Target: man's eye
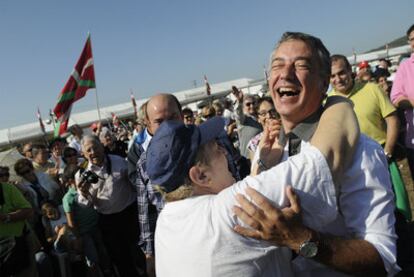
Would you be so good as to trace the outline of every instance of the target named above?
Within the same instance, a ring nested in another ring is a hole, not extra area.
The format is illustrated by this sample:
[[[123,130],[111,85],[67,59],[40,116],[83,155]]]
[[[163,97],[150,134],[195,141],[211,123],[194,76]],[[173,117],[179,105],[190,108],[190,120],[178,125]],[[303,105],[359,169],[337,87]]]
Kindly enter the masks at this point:
[[[296,65],[295,63],[295,68],[301,70],[306,70],[310,69],[310,65],[306,63],[297,63]]]
[[[273,64],[271,68],[272,70],[276,70],[282,68],[284,64],[280,63],[275,63],[277,64]]]

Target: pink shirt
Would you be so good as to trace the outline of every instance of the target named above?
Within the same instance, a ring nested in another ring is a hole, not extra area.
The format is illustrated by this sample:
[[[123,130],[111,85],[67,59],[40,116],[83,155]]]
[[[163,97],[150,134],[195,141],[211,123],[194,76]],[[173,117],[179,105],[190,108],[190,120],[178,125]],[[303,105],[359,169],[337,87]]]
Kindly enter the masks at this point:
[[[402,62],[399,67],[394,80],[390,96],[392,103],[396,104],[395,103],[398,98],[402,96],[414,101],[414,52],[410,58]],[[406,120],[406,129],[405,146],[414,149],[414,113],[413,109],[408,109],[404,111]]]

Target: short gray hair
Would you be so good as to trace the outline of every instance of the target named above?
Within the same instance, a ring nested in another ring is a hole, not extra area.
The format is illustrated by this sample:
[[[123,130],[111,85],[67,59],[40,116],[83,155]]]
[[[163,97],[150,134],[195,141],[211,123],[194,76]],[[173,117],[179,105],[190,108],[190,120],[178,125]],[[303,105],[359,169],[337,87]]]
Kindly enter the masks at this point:
[[[101,145],[103,148],[103,146],[99,139],[96,135],[84,135],[81,140],[81,144],[82,148],[83,151],[83,147],[86,142],[93,142],[94,144]]]
[[[270,58],[269,67],[269,71],[270,73],[271,63],[273,59],[275,51],[279,48],[281,44],[287,41],[294,40],[298,40],[302,41],[308,45],[317,56],[318,61],[321,69],[320,76],[325,79],[329,80],[331,73],[331,66],[330,53],[320,39],[314,36],[305,33],[297,32],[285,32],[277,43],[273,50]]]

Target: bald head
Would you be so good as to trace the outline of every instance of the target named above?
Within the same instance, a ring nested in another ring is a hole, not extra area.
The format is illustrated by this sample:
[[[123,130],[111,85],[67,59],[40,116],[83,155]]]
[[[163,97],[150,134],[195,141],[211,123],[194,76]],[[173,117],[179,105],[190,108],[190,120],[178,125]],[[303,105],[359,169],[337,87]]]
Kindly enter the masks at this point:
[[[182,121],[181,106],[178,100],[174,95],[170,94],[157,94],[149,99],[146,108],[146,116],[147,126],[149,133],[153,135],[159,127],[160,124],[165,120],[178,120]]]

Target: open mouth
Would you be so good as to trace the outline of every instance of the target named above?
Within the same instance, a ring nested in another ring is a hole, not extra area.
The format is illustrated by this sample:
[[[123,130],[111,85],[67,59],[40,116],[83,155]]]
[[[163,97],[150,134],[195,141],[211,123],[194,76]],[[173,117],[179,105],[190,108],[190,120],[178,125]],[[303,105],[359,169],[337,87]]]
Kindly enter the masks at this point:
[[[285,96],[290,97],[299,95],[300,91],[293,88],[283,87],[279,88],[278,87],[277,91],[280,97],[284,97]]]

